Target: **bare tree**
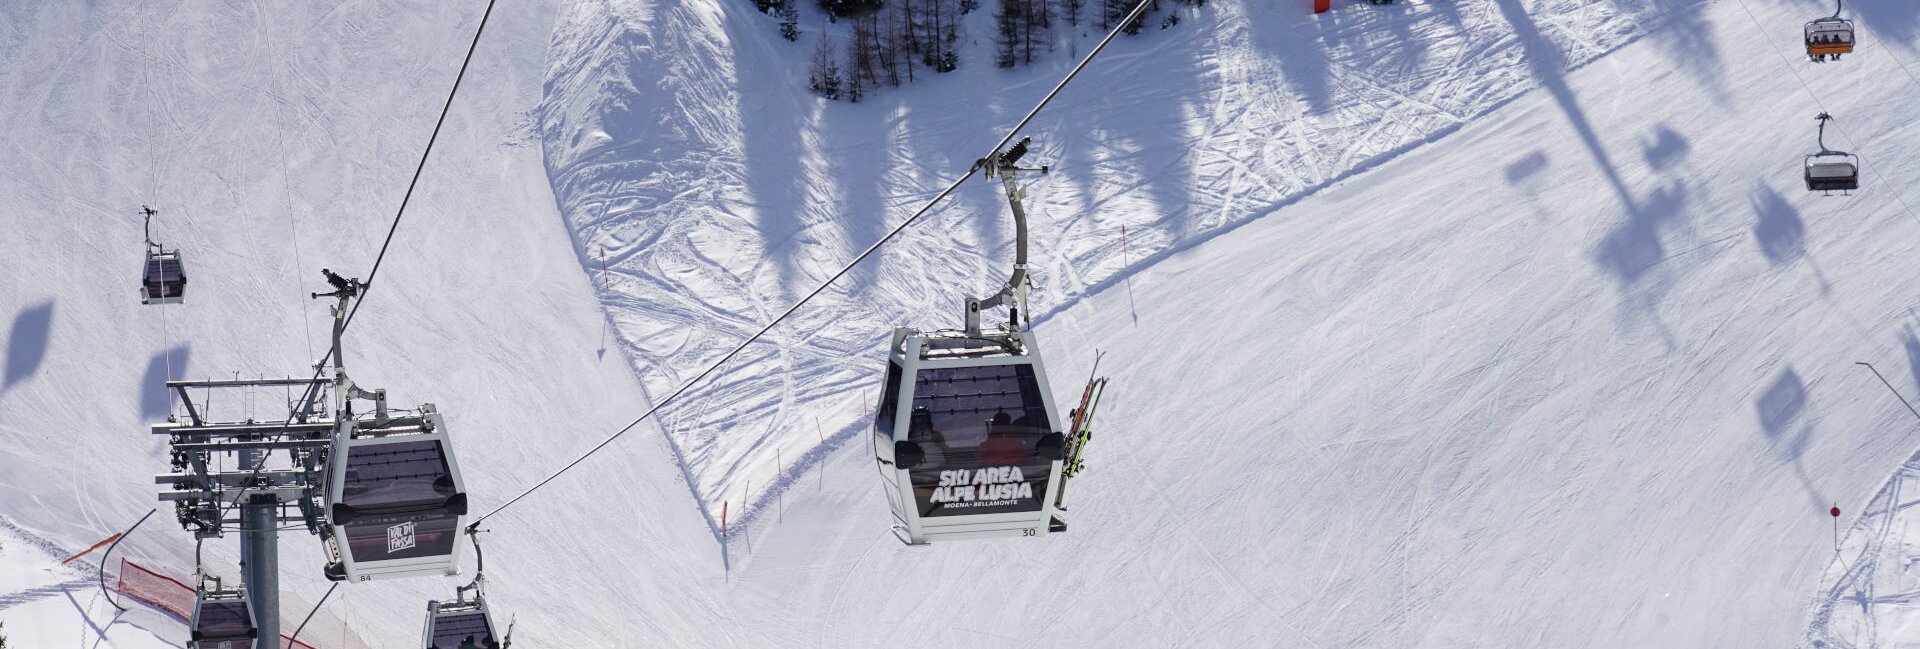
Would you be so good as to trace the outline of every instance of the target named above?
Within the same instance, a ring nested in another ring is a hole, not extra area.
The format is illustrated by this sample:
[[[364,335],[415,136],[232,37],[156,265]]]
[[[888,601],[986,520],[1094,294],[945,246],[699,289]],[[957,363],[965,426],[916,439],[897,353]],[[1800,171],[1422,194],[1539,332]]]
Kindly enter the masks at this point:
[[[849,100],[856,102],[863,98],[867,90],[878,84],[880,67],[880,49],[875,29],[876,21],[871,13],[853,20],[851,38],[846,49],[846,94]]]
[[[1081,11],[1085,4],[1085,0],[1059,0],[1058,5],[1058,10],[1060,14],[1066,21],[1069,26],[1077,28],[1078,24],[1077,20]]]

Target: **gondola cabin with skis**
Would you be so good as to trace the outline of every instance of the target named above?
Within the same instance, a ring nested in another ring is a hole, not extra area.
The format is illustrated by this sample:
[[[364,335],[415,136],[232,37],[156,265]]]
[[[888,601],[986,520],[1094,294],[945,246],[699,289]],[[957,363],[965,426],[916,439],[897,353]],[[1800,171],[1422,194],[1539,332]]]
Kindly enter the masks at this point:
[[[1053,506],[1061,480],[1064,433],[1032,332],[1020,332],[1007,337],[930,335],[899,328],[892,337],[886,382],[875,420],[874,449],[894,515],[896,533],[910,545],[957,539],[1039,535],[1065,530],[1064,516]]]
[[[1074,439],[1053,398],[1036,334],[1025,327],[1028,284],[1026,219],[1022,201],[1024,191],[1014,180],[1019,172],[1047,170],[1015,167],[1030,143],[1024,139],[1006,151],[979,161],[989,178],[1002,178],[1015,219],[1016,257],[1012,277],[991,297],[965,299],[965,329],[957,331],[924,332],[909,328],[895,329],[889,344],[885,379],[875,417],[872,445],[894,520],[893,530],[904,543],[917,545],[949,540],[1044,535],[1067,530],[1062,496],[1067,459],[1074,450]],[[1004,305],[1009,317],[1003,328],[982,330],[981,314]]]

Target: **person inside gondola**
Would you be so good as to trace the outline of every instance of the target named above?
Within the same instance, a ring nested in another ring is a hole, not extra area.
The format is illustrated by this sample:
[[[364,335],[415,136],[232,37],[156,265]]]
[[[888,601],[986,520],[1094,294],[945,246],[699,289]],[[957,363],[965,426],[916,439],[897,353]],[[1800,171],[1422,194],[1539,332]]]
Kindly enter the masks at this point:
[[[989,433],[987,438],[979,447],[981,465],[1008,465],[1020,463],[1027,454],[1027,448],[1019,438],[1019,429],[1014,426],[1008,413],[1002,411],[995,414],[989,422]]]
[[[459,646],[458,649],[481,649],[472,635],[468,635]]]
[[[932,412],[927,407],[916,407],[910,412],[909,431],[909,440],[917,444],[924,453],[924,459],[918,468],[927,469],[937,469],[945,467],[951,458],[953,451],[945,436],[934,427]]]

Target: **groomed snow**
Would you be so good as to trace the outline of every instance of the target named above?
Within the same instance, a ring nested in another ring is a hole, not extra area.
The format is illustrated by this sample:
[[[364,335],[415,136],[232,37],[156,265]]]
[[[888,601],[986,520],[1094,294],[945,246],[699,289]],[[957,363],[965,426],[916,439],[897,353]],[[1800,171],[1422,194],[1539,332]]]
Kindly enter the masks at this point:
[[[1826,508],[1837,502],[1843,529],[1883,530],[1889,478],[1914,453],[1911,414],[1863,367],[1873,361],[1911,399],[1919,386],[1908,297],[1920,17],[1898,0],[1857,0],[1862,50],[1844,62],[1814,66],[1791,55],[1814,3],[1729,0],[1636,14],[1647,5],[1494,1],[1461,11],[1460,29],[1492,35],[1456,51],[1442,5],[1346,5],[1319,21],[1274,10],[1272,22],[1242,24],[1325,30],[1334,52],[1363,47],[1385,29],[1441,70],[1425,82],[1478,108],[1453,112],[1459,124],[1338,132],[1314,143],[1279,124],[1382,124],[1348,83],[1393,80],[1394,57],[1364,59],[1385,67],[1328,76],[1325,106],[1297,88],[1309,71],[1231,66],[1236,49],[1214,41],[1275,33],[1226,26],[1247,7],[1217,1],[1178,27],[1116,49],[1112,70],[1037,128],[1061,174],[1036,186],[1050,375],[1076,384],[1097,346],[1114,378],[1087,473],[1073,488],[1072,530],[1046,539],[903,547],[891,540],[872,461],[860,443],[830,443],[766,496],[756,522],[723,542],[709,529],[713,501],[738,503],[747,482],[774,475],[768,445],[789,459],[807,444],[709,425],[778,404],[788,418],[822,412],[822,438],[856,430],[862,378],[879,361],[861,323],[951,325],[960,293],[991,288],[1006,241],[993,191],[975,186],[765,353],[791,352],[782,366],[729,375],[715,392],[644,428],[488,524],[488,577],[525,643],[570,646],[1672,647],[1891,644],[1903,638],[1905,603],[1828,566],[1891,545],[1852,531],[1836,555]],[[316,355],[318,268],[363,269],[371,262],[478,7],[400,7],[379,1],[262,14],[256,7],[0,7],[0,130],[22,154],[0,158],[0,511],[13,526],[75,550],[136,519],[151,506],[165,447],[144,426],[167,410],[142,389],[168,374],[288,374]],[[976,91],[965,76],[799,113],[826,126],[767,155],[706,158],[686,142],[727,142],[738,123],[719,110],[746,84],[716,71],[715,93],[653,108],[726,136],[655,141],[610,131],[633,162],[701,180],[701,160],[787,191],[767,205],[807,204],[810,216],[782,225],[760,212],[712,215],[675,228],[727,254],[624,267],[600,291],[583,197],[624,195],[567,174],[561,97],[593,83],[618,85],[633,51],[675,49],[768,58],[786,48],[745,4],[503,5],[380,279],[349,336],[350,370],[403,401],[433,401],[446,410],[480,511],[514,495],[644,409],[657,369],[633,332],[646,316],[710,333],[689,353],[781,306],[811,275],[829,269],[961,165],[1050,78],[1047,69],[1007,75],[990,111],[950,111],[951,99]],[[374,647],[417,643],[421,605],[457,582],[433,579],[342,586],[328,606]],[[141,308],[132,299],[142,201],[171,214],[166,233],[192,253],[195,290],[183,307]],[[1824,108],[1841,119],[1832,139],[1866,158],[1865,188],[1849,198],[1809,196],[1797,186],[1815,115]],[[1206,83],[1235,89],[1266,79],[1234,105],[1172,80],[1164,106],[1117,89],[1156,86],[1169,52],[1215,52]],[[191,542],[163,513],[121,548],[129,556],[191,571]],[[324,593],[317,542],[287,535],[290,617]],[[31,608],[39,627],[86,640],[106,619]],[[855,191],[813,182],[840,160],[855,178],[885,178]],[[1219,147],[1217,159],[1271,162],[1208,172],[1196,141]],[[638,287],[679,280],[680,311]],[[1305,140],[1308,152],[1260,157],[1266,146]],[[573,36],[658,34],[615,46]],[[886,138],[827,137],[890,124]],[[606,68],[570,73],[558,61],[605,61]],[[1114,250],[1110,229],[1126,223],[1130,249]],[[27,605],[0,605],[0,622],[30,615]],[[1243,115],[1240,129],[1209,128],[1221,115]],[[231,540],[208,553],[231,571]],[[800,333],[849,331],[832,345]]]

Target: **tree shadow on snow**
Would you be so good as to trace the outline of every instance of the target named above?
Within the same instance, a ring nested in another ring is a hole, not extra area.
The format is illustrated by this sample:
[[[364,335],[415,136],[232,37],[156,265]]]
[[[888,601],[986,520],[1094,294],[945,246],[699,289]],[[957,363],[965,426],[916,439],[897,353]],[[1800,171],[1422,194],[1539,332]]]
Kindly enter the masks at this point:
[[[4,369],[4,380],[0,382],[0,392],[4,392],[16,384],[32,376],[42,364],[50,343],[53,302],[49,300],[22,310],[16,315],[8,337],[6,359]]]
[[[1668,59],[1711,93],[1716,103],[1725,104],[1728,99],[1724,70],[1710,27],[1705,18],[1705,11],[1714,5],[1706,2],[1684,3],[1660,2],[1661,10],[1652,12],[1638,11],[1651,39],[1668,55]],[[1736,30],[1751,26],[1735,24],[1732,28]]]
[[[1650,273],[1667,255],[1661,239],[1661,229],[1678,224],[1689,199],[1689,189],[1679,180],[1657,189],[1641,200],[1628,187],[1575,94],[1564,78],[1565,58],[1540,31],[1519,0],[1495,0],[1502,14],[1512,25],[1533,76],[1559,106],[1624,209],[1626,220],[1601,240],[1592,253],[1594,261],[1613,276],[1630,303],[1649,314],[1665,292],[1665,282],[1649,283]],[[1675,133],[1670,137],[1682,145],[1661,145],[1664,135],[1655,136],[1655,146],[1663,149],[1658,161],[1667,167],[1677,163],[1685,154],[1684,138]],[[1671,346],[1673,338],[1655,318],[1654,323]]]
[[[1273,21],[1277,29],[1252,30],[1250,41],[1254,46],[1267,52],[1279,65],[1285,80],[1297,96],[1307,104],[1310,115],[1330,112],[1334,104],[1330,90],[1330,53],[1335,48],[1344,25],[1350,20],[1342,10],[1316,15],[1308,21]]]

